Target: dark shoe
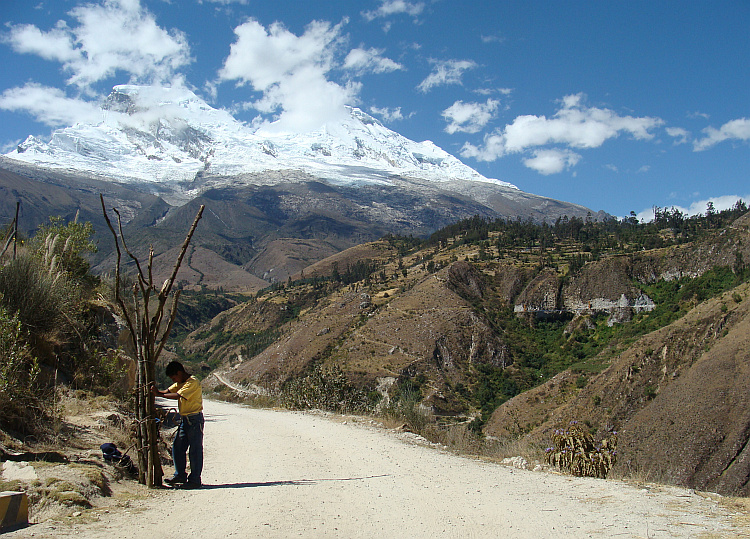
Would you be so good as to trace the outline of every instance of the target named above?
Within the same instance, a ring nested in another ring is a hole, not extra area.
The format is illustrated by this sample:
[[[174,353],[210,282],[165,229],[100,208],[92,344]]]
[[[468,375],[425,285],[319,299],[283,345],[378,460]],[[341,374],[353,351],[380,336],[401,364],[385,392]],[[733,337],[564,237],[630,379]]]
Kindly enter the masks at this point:
[[[199,489],[202,487],[202,483],[190,482],[188,481],[181,485],[180,486],[181,489]]]
[[[174,486],[187,483],[187,478],[183,476],[174,476],[174,477],[162,480],[169,486]]]

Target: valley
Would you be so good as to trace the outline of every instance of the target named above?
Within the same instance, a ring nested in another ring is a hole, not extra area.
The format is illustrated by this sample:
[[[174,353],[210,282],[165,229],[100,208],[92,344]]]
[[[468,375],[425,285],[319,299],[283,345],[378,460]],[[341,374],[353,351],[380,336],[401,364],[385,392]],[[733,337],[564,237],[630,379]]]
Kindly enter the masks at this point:
[[[107,121],[58,130],[48,144],[32,139],[0,160],[0,219],[10,224],[19,208],[18,233],[6,226],[7,251],[0,272],[7,337],[24,374],[54,397],[58,381],[88,391],[118,394],[123,400],[136,384],[134,353],[114,299],[112,279],[117,254],[99,203],[100,193],[138,259],[149,260],[149,278],[160,284],[170,275],[184,235],[199,207],[206,209],[174,282],[181,295],[171,337],[155,369],[160,377],[165,363],[177,358],[202,380],[207,397],[249,404],[380,418],[450,451],[496,460],[511,457],[572,474],[649,481],[732,496],[750,495],[749,383],[750,213],[742,200],[729,209],[688,216],[674,208],[656,208],[653,222],[624,218],[523,192],[509,183],[481,176],[427,141],[415,144],[354,108],[342,122],[315,133],[271,141],[236,125],[216,120],[223,114],[197,99],[144,95],[141,88],[117,88],[104,105]],[[57,305],[40,292],[37,309],[25,307],[24,291],[37,285],[17,280],[21,274],[60,294],[66,309],[42,332],[33,325],[36,310]],[[9,447],[25,448],[17,429],[49,433],[50,412],[40,404],[31,424],[17,405],[6,419]],[[601,463],[595,474],[563,458],[562,432],[587,448],[576,453]],[[32,402],[38,402],[20,376],[15,389]],[[131,288],[135,264],[125,258],[124,280]],[[126,155],[121,171],[114,164]]]

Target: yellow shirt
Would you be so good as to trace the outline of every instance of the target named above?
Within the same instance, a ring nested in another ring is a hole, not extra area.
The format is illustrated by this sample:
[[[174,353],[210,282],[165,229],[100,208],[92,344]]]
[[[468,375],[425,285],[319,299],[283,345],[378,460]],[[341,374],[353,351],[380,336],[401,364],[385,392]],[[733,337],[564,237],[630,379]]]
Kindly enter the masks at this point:
[[[178,411],[181,416],[189,416],[201,412],[203,408],[202,403],[202,392],[200,382],[197,378],[191,376],[183,383],[175,383],[168,388],[169,393],[176,393],[180,395],[178,402]]]

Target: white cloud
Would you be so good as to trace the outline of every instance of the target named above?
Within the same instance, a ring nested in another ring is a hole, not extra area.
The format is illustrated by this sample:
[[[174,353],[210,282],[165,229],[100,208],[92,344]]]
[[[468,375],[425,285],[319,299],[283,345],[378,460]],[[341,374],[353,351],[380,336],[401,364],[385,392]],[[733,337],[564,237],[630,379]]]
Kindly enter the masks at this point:
[[[31,83],[24,86],[5,90],[0,96],[0,109],[12,111],[25,111],[32,115],[36,120],[52,127],[67,126],[75,122],[90,122],[95,123],[102,120],[102,112],[96,104],[78,99],[68,98],[62,90]]]
[[[420,15],[423,11],[425,6],[424,2],[410,2],[403,0],[381,0],[381,4],[376,10],[362,12],[363,17],[368,21],[372,21],[378,18],[385,18],[393,15],[404,14],[414,17]]]
[[[70,74],[67,84],[74,84],[84,91],[91,92],[90,85],[108,78],[120,71],[128,72],[132,82],[152,83],[170,81],[179,69],[191,61],[188,43],[183,33],[176,31],[169,32],[158,26],[153,15],[140,6],[140,0],[105,0],[100,4],[87,4],[73,8],[68,14],[78,23],[72,27],[63,21],[58,22],[55,28],[49,31],[44,31],[32,25],[12,25],[6,40],[17,52],[35,54],[47,59],[61,62],[64,70]]]
[[[631,116],[620,116],[608,109],[582,106],[583,95],[579,94],[564,97],[562,108],[551,118],[529,115],[517,117],[512,124],[506,126],[504,133],[506,150],[510,152],[521,151],[528,148],[552,144],[562,144],[577,148],[592,148],[599,147],[608,139],[618,136],[620,132],[627,132],[637,139],[643,140],[653,138],[649,130],[661,124],[662,120],[655,118],[635,118]]]
[[[433,70],[417,87],[421,92],[426,92],[437,86],[449,84],[461,84],[461,78],[464,72],[477,67],[476,62],[469,60],[455,60],[437,61],[433,60]]]
[[[297,71],[304,68],[313,68],[323,76],[333,67],[333,48],[337,46],[340,35],[340,25],[332,26],[329,22],[315,21],[308,26],[303,35],[297,36],[289,31],[280,23],[273,23],[267,29],[256,20],[251,19],[234,29],[237,39],[230,47],[230,53],[219,73],[221,80],[238,80],[242,83],[250,83],[256,90],[264,91],[277,84]]]
[[[386,107],[380,108],[374,106],[369,109],[371,113],[381,117],[384,121],[388,122],[399,121],[408,118],[412,117],[415,113],[411,113],[405,116],[402,112],[401,107],[391,108]]]
[[[675,139],[674,145],[678,145],[687,143],[691,136],[690,132],[685,129],[681,128],[673,127],[667,127],[665,130],[667,134]]]
[[[487,44],[497,42],[504,42],[505,40],[506,39],[502,36],[498,35],[481,35],[480,37],[482,42]]]
[[[485,136],[483,145],[479,147],[468,143],[464,145],[460,155],[467,157],[472,157],[482,161],[493,161],[510,153],[519,153],[550,145],[561,145],[578,149],[597,148],[609,139],[626,133],[639,140],[647,140],[653,138],[651,130],[664,123],[660,118],[621,116],[611,110],[583,105],[584,95],[578,94],[564,97],[557,112],[550,119],[544,116],[526,115],[519,116],[510,124]],[[525,161],[533,169],[554,170],[555,166],[545,166],[537,168],[537,164],[563,162],[566,167],[572,166],[579,160],[572,158],[561,160],[560,155],[571,156],[579,155],[562,152],[561,154],[541,154]]]
[[[248,5],[250,1],[246,0],[199,0],[199,3],[215,3],[223,5],[229,5],[233,4]]]
[[[404,66],[388,58],[382,56],[384,50],[372,48],[368,49],[356,48],[350,51],[346,57],[343,64],[344,69],[351,70],[358,74],[363,74],[369,72],[380,74],[404,69]]]
[[[452,134],[459,132],[474,133],[478,132],[485,127],[490,120],[494,118],[499,105],[499,101],[494,99],[488,99],[486,103],[465,103],[459,100],[441,113],[448,123],[445,129],[447,133]]]
[[[558,173],[577,164],[582,157],[578,154],[569,150],[547,149],[542,150],[537,150],[533,152],[534,157],[530,158],[524,159],[524,165],[544,175],[548,175]]]
[[[300,37],[292,33],[279,23],[272,24],[267,29],[256,20],[252,19],[235,28],[236,40],[231,46],[229,55],[219,73],[219,79],[225,81],[236,80],[243,84],[250,84],[254,90],[263,93],[262,97],[253,103],[253,107],[264,113],[281,111],[277,121],[264,128],[279,131],[304,132],[317,129],[326,123],[343,117],[347,113],[343,105],[356,103],[360,87],[358,83],[340,85],[327,79],[327,74],[336,66],[335,55],[342,45],[341,29],[346,20],[336,26],[324,21],[313,21]]]
[[[651,168],[650,165],[644,165],[640,167],[636,172],[640,174],[648,172],[650,169]]]
[[[47,32],[43,32],[35,26],[30,24],[12,26],[8,35],[3,38],[6,43],[10,44],[15,51],[20,53],[37,55],[47,60],[63,62],[69,62],[77,60],[81,54],[74,49],[73,37],[64,22],[60,20],[56,28]]]
[[[605,164],[604,167],[605,168],[613,172],[618,173],[619,171],[618,167],[616,165],[612,164]]]
[[[706,136],[702,139],[694,141],[694,151],[701,151],[727,140],[731,140],[750,141],[750,118],[740,118],[726,123],[719,128],[709,127],[703,130]]]

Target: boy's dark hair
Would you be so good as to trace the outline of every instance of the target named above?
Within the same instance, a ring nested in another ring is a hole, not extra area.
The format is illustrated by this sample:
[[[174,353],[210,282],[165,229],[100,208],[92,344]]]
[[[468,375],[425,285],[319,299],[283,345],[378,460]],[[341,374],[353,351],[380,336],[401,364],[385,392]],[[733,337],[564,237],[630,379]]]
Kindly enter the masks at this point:
[[[176,374],[179,372],[186,372],[183,366],[180,362],[176,361],[172,361],[166,366],[165,373],[168,377]]]

